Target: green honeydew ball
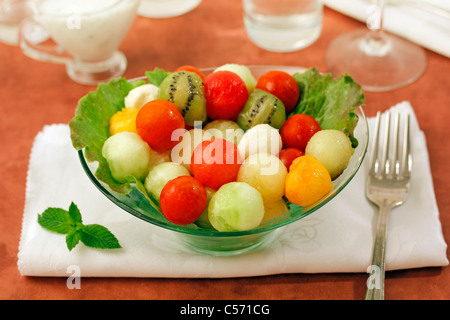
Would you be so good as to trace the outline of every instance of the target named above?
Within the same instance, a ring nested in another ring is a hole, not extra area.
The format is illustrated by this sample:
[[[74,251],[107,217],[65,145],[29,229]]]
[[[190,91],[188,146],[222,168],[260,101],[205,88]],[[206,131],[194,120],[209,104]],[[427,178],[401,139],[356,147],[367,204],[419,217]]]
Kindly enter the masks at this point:
[[[264,217],[265,210],[262,196],[255,188],[244,182],[231,182],[222,186],[212,197],[208,209],[208,213],[209,221],[216,230],[221,231],[243,231],[255,228],[260,224]]]
[[[126,182],[126,176],[133,176],[139,180],[144,178],[147,174],[150,160],[150,148],[147,143],[142,140],[138,134],[124,131],[116,134],[108,138],[105,142],[102,148],[102,155],[107,161],[114,179],[120,182]]]

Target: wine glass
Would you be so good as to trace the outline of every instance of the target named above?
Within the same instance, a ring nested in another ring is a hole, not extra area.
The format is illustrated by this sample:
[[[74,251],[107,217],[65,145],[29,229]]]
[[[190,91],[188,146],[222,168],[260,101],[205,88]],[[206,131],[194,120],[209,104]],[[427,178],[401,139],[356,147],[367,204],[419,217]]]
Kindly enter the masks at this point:
[[[328,70],[335,75],[347,73],[367,91],[386,91],[396,89],[414,82],[424,72],[426,65],[426,54],[422,48],[404,39],[385,33],[382,26],[385,0],[375,0],[369,8],[369,17],[367,21],[368,30],[364,29],[348,32],[334,39],[327,49],[325,56],[325,60]]]

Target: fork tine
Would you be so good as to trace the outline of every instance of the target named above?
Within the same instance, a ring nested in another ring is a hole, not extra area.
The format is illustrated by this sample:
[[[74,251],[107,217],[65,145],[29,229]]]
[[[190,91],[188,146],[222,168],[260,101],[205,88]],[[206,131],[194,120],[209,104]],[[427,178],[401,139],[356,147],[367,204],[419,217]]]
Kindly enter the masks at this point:
[[[382,174],[388,175],[389,173],[389,169],[387,164],[389,164],[388,159],[389,150],[390,134],[390,112],[386,112],[386,121],[384,139],[382,152],[381,165],[379,168],[379,175],[384,175]]]
[[[399,163],[400,159],[399,148],[399,141],[400,137],[399,128],[400,123],[399,120],[399,113],[397,112],[394,119],[394,132],[393,136],[394,138],[393,142],[392,159],[392,167],[389,173],[393,176],[398,176],[399,172],[399,168],[400,164]]]
[[[404,143],[403,146],[401,162],[400,167],[401,173],[403,177],[409,177],[410,174],[412,169],[412,160],[410,143],[410,116],[408,113],[407,116],[406,121],[403,133],[403,139]]]

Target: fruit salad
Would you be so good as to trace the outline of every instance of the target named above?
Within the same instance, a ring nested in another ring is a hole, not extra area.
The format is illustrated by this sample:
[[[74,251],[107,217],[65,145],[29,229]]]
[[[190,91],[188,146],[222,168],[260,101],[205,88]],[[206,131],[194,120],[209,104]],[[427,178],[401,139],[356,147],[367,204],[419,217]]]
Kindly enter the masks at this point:
[[[169,222],[180,225],[196,224],[200,228],[222,231],[243,231],[258,227],[263,222],[288,212],[289,206],[310,206],[326,195],[333,187],[333,180],[337,179],[346,168],[358,142],[352,135],[358,119],[353,110],[364,103],[363,89],[347,75],[334,78],[313,68],[292,75],[279,70],[273,70],[255,78],[248,66],[236,64],[224,64],[206,75],[195,66],[181,66],[172,72],[158,69],[146,72],[146,80],[129,81],[122,78],[103,84],[80,100],[75,116],[70,123],[72,141],[76,150],[84,149],[87,161],[99,161],[96,177],[118,193],[130,193],[133,183]]]

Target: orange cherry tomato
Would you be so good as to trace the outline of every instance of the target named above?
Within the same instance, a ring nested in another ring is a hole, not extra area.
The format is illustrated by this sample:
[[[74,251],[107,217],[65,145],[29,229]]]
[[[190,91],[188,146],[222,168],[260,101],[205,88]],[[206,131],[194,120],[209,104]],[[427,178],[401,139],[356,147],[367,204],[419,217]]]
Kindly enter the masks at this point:
[[[183,65],[176,69],[174,72],[183,71],[193,72],[200,76],[200,77],[204,83],[206,79],[206,78],[203,72],[199,69],[198,68],[191,65]]]
[[[142,106],[136,117],[136,128],[140,137],[149,144],[150,148],[158,152],[167,151],[173,148],[178,142],[176,139],[172,142],[172,133],[178,129],[184,129],[185,127],[184,119],[181,113],[173,103],[166,100],[158,99],[149,102]]]
[[[181,176],[167,182],[161,191],[160,202],[161,210],[164,216],[171,222],[182,225],[186,225],[194,222],[198,219],[205,209],[207,204],[207,194],[206,189],[198,179],[190,176]]]

